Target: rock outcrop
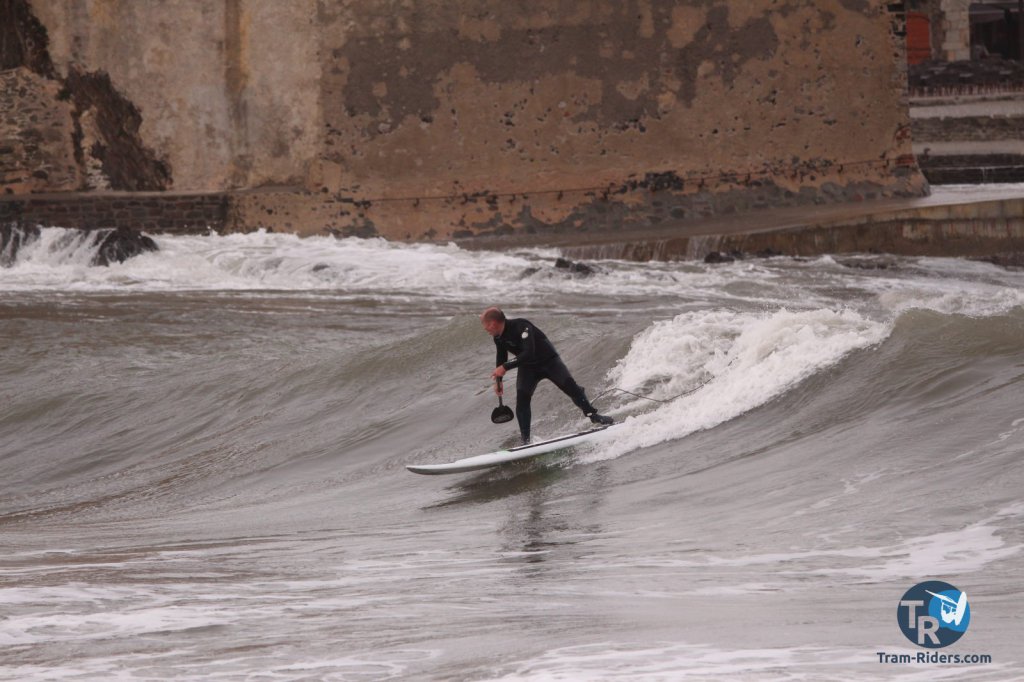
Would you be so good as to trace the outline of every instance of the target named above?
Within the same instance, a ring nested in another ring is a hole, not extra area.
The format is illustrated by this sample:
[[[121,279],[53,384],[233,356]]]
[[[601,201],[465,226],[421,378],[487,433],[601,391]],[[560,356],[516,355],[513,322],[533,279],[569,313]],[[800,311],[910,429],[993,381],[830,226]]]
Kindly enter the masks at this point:
[[[143,253],[160,250],[154,240],[148,236],[135,231],[120,229],[98,230],[92,232],[92,243],[100,245],[91,264],[97,266],[107,266],[114,262],[123,262],[128,259]]]

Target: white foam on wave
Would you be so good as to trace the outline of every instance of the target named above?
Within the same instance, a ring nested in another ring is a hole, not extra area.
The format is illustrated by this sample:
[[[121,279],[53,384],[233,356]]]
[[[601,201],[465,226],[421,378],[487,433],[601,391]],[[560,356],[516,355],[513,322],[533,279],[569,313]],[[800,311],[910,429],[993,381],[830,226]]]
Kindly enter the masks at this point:
[[[563,293],[621,301],[632,296],[656,297],[660,300],[703,299],[710,293],[721,299],[750,301],[750,294],[729,294],[727,285],[739,280],[758,282],[766,304],[782,304],[766,284],[779,275],[750,264],[728,270],[673,263],[638,263],[602,260],[593,275],[585,276],[555,266],[559,251],[539,248],[513,252],[469,251],[452,244],[407,244],[377,239],[308,237],[259,231],[245,234],[215,235],[154,235],[159,250],[104,267],[89,266],[96,249],[56,247],[68,240],[81,239],[78,232],[59,228],[44,228],[43,238],[23,248],[11,267],[0,268],[0,289],[7,291],[57,290],[90,292],[197,291],[277,291],[379,296],[409,296],[448,300],[499,300],[521,304]]]
[[[719,268],[696,264],[599,261],[593,274],[583,275],[554,266],[559,252],[553,249],[530,249],[514,252],[469,251],[452,244],[408,244],[376,239],[309,237],[264,232],[223,235],[154,235],[159,250],[104,267],[89,266],[96,250],[79,232],[60,228],[45,228],[40,239],[23,247],[10,267],[0,268],[0,291],[37,291],[42,290],[115,292],[166,291],[274,291],[407,296],[462,300],[497,299],[521,304],[563,293],[622,301],[634,296],[664,300],[729,300],[777,306],[793,296],[779,289],[780,273],[754,262]]]
[[[64,604],[60,613],[40,613],[28,615],[10,616],[0,623],[0,646],[28,645],[43,642],[77,642],[103,640],[116,637],[135,636],[156,633],[177,632],[230,623],[233,619],[203,605],[179,605],[167,603],[158,603],[149,607],[137,607],[128,611],[92,610],[82,613],[70,613],[68,605]]]
[[[971,282],[955,279],[951,280],[929,279],[926,283],[910,282],[879,294],[879,301],[883,307],[897,314],[916,309],[930,310],[947,315],[963,315],[971,317],[991,317],[1003,315],[1017,308],[1024,307],[1024,289],[1010,287],[998,284]]]
[[[45,228],[40,238],[23,247],[10,267],[0,268],[0,288],[7,291],[58,290],[87,291],[304,291],[428,296],[443,299],[497,296],[514,300],[553,293],[670,293],[674,290],[694,291],[721,283],[717,275],[699,272],[679,275],[664,267],[629,266],[605,268],[592,278],[577,277],[553,267],[558,251],[537,248],[516,252],[469,251],[452,244],[406,244],[377,239],[305,237],[261,231],[245,234],[190,236],[155,235],[159,250],[104,267],[89,266],[97,250],[80,232],[61,228]]]
[[[604,641],[549,649],[535,656],[505,664],[512,671],[480,678],[498,682],[528,680],[532,682],[572,682],[578,680],[643,680],[653,682],[674,682],[678,680],[772,680],[776,682],[817,682],[824,679],[839,682],[885,679],[897,679],[907,682],[931,682],[935,680],[1008,680],[1015,663],[993,662],[982,667],[947,664],[880,666],[876,650],[862,646],[799,646],[784,648],[728,648],[699,643],[681,643],[677,641],[624,642]],[[921,650],[886,645],[885,653],[915,656]]]
[[[1004,536],[1012,537],[1006,529],[1015,527],[1024,513],[1024,503],[1015,503],[1004,507],[985,518],[960,528],[902,539],[891,544],[829,547],[805,550],[760,553],[714,554],[681,558],[669,552],[662,556],[644,556],[644,565],[650,567],[685,569],[697,575],[698,569],[712,569],[719,575],[730,569],[772,567],[772,575],[781,578],[796,576],[805,582],[809,576],[826,576],[837,585],[843,582],[866,583],[885,583],[910,579],[926,575],[964,575],[991,570],[992,566],[1014,558],[1024,551],[1024,545],[1011,543]],[[815,581],[798,584],[731,583],[731,589],[746,585],[748,593],[765,588],[818,589]],[[636,562],[632,559],[619,565],[607,562],[600,567],[602,571],[631,569]],[[676,593],[686,596],[708,593],[702,588]]]
[[[828,679],[854,679],[845,677],[851,667],[861,665],[867,660],[859,650],[815,647],[723,649],[703,644],[672,642],[629,643],[607,641],[551,649],[529,659],[513,663],[514,671],[486,678],[506,682],[517,680],[603,680],[636,679],[662,681],[690,678],[715,680],[758,679],[764,678],[793,681]]]
[[[874,314],[893,315],[911,308],[930,308],[945,313],[994,315],[1024,304],[1024,274],[957,259],[923,259],[892,270],[866,271],[840,267],[828,256],[806,263],[790,261],[751,261],[715,266],[700,263],[593,261],[596,272],[587,277],[554,267],[559,251],[552,249],[530,249],[514,252],[469,251],[452,244],[408,244],[376,239],[308,237],[264,232],[223,235],[154,235],[160,250],[105,267],[89,265],[99,248],[78,231],[45,227],[39,239],[24,245],[11,265],[0,268],[0,291],[160,292],[165,291],[284,291],[322,294],[423,297],[445,300],[500,300],[519,305],[566,294],[622,303],[641,297],[647,306],[679,310],[679,302],[701,305],[809,309],[850,305],[860,309],[872,297],[881,304]]]
[[[653,411],[627,418],[609,443],[587,457],[592,460],[614,457],[642,447],[647,447],[717,426],[771,400],[818,371],[835,363],[852,351],[879,343],[891,332],[891,324],[871,320],[852,310],[820,310],[793,312],[784,309],[770,313],[733,312],[720,310],[687,312],[670,320],[656,322],[635,338],[629,351],[609,373],[609,383],[630,391],[643,391],[660,400],[698,385],[698,390],[673,399]],[[638,400],[623,406],[628,410],[640,405]]]
[[[8,290],[64,289],[105,291],[116,290],[322,290],[341,289],[346,291],[405,290],[444,294],[472,288],[486,288],[498,272],[519,272],[530,264],[530,259],[521,255],[472,253],[450,245],[408,245],[391,243],[381,239],[340,239],[259,232],[244,234],[196,236],[155,236],[160,251],[143,254],[108,267],[89,267],[95,249],[66,246],[80,233],[59,228],[42,229],[41,238],[24,247],[11,267],[0,269],[0,283]]]
[[[26,280],[45,281],[51,279],[55,272],[61,273],[61,280],[73,280],[87,277],[90,270],[94,269],[91,262],[98,252],[100,244],[91,234],[76,230],[69,230],[61,228],[41,229],[39,237],[22,245],[12,266],[7,268],[0,268],[0,282],[7,288],[17,288],[20,281]],[[11,259],[10,247],[8,247],[5,259]]]
[[[1024,307],[1024,271],[1009,270],[986,263],[955,258],[924,258],[914,261],[909,261],[894,269],[865,273],[839,271],[834,286],[841,287],[855,280],[857,288],[876,297],[882,311],[890,315],[896,315],[915,309],[930,310],[948,315],[964,315],[972,317],[986,317],[1003,315],[1017,308]],[[820,259],[821,263],[834,262]]]

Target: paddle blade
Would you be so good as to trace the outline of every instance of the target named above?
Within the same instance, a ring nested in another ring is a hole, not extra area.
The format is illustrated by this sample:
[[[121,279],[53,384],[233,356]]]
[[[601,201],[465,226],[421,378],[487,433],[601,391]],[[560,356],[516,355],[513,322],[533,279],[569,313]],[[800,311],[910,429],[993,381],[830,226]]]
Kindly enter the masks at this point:
[[[513,411],[509,406],[500,405],[493,409],[491,416],[491,421],[496,424],[506,423],[514,419],[514,415]]]

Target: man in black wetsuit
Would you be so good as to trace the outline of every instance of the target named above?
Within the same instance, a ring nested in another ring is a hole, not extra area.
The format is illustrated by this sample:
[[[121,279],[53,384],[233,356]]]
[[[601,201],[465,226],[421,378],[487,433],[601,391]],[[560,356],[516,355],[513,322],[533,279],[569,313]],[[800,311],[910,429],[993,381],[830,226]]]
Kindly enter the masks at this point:
[[[502,385],[499,381],[509,369],[517,369],[516,415],[524,444],[529,441],[531,420],[531,401],[535,388],[542,379],[549,379],[561,390],[596,424],[608,425],[615,422],[612,418],[599,414],[586,397],[583,389],[575,381],[552,344],[541,330],[525,319],[507,319],[499,308],[491,307],[484,311],[480,317],[483,327],[493,338],[497,349],[496,368],[492,374],[496,393],[502,395]],[[509,352],[516,356],[514,360],[508,360]]]

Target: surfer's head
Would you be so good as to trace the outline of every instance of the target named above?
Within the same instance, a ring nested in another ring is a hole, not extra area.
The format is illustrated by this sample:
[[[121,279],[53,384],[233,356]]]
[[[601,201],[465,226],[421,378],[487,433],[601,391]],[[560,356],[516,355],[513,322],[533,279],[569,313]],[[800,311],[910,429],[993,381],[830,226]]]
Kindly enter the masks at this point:
[[[506,319],[505,315],[501,309],[497,307],[489,307],[479,316],[484,329],[490,335],[495,337],[500,335],[504,328]]]

